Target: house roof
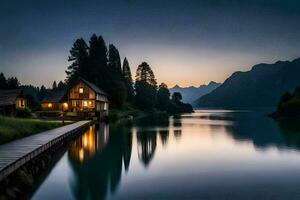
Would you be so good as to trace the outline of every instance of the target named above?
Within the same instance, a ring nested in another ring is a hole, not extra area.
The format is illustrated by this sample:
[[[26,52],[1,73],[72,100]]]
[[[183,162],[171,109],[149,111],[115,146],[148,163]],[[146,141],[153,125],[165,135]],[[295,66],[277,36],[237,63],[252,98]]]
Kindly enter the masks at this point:
[[[94,84],[82,78],[79,78],[79,80],[83,82],[87,85],[93,90],[97,93],[99,94],[106,95],[108,95],[106,93],[99,88]]]
[[[42,101],[42,103],[50,103],[50,102],[54,103],[58,103],[62,102],[64,98],[66,95],[66,91],[64,90],[56,90],[58,91],[53,91],[45,96],[45,97]]]
[[[16,100],[18,97],[22,95],[22,90],[18,89],[13,89],[15,90],[0,90],[0,106],[7,106],[16,104]]]

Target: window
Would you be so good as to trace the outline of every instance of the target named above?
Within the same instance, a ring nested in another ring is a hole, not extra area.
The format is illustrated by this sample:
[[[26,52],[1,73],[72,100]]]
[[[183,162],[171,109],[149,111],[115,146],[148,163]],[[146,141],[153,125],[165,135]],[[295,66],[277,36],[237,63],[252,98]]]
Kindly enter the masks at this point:
[[[21,107],[25,107],[25,104],[24,99],[21,99]]]
[[[83,87],[80,87],[79,89],[79,93],[82,94],[83,92]]]
[[[83,101],[83,106],[85,107],[89,106],[88,105],[87,101]]]

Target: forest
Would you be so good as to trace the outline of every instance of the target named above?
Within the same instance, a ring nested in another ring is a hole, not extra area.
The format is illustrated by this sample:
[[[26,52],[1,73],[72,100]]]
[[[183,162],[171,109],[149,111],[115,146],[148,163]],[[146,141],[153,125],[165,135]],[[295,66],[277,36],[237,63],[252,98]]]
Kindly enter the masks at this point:
[[[40,102],[47,94],[54,90],[66,90],[68,86],[79,78],[82,78],[97,85],[101,89],[107,93],[109,98],[111,107],[115,109],[121,109],[129,105],[144,111],[162,111],[172,113],[193,112],[192,106],[189,104],[182,103],[182,97],[180,93],[176,92],[171,95],[167,85],[164,83],[158,84],[153,71],[148,63],[142,62],[137,68],[135,78],[132,77],[130,65],[128,59],[125,57],[122,63],[119,51],[112,43],[107,46],[102,36],[93,34],[88,43],[82,38],[76,39],[70,50],[68,60],[70,64],[66,70],[66,80],[53,83],[52,88],[46,88],[45,86],[37,87],[30,85],[21,85],[16,77],[6,78],[2,72],[0,75],[0,89],[22,89],[26,96],[30,107],[38,110]]]

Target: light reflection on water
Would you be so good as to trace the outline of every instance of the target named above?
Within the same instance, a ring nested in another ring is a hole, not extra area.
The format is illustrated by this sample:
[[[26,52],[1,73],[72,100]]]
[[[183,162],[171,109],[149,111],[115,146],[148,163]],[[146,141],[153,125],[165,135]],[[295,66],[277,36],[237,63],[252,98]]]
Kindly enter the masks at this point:
[[[97,126],[92,126],[71,144],[68,150],[40,185],[34,194],[32,199],[190,199],[300,199],[300,193],[298,186],[300,182],[300,127],[297,123],[287,122],[277,123],[258,112],[217,110],[219,111],[202,110],[195,113],[169,117],[163,116],[154,116],[142,119],[130,127],[122,124],[113,125],[101,124]]]

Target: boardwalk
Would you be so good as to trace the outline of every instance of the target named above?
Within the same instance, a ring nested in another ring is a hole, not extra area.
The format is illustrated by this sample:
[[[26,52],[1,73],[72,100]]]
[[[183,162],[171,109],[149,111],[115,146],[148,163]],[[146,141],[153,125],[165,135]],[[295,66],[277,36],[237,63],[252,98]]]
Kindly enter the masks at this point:
[[[62,127],[54,129],[38,134],[27,137],[8,143],[9,144],[0,145],[0,181],[15,170],[43,152],[58,142],[75,133],[80,129],[90,124],[90,121],[81,121]]]

